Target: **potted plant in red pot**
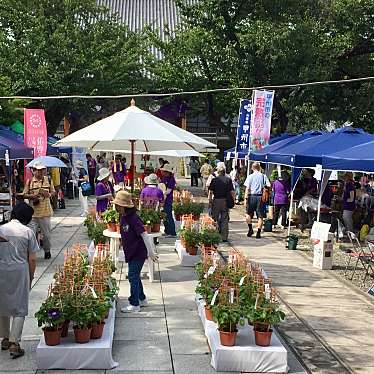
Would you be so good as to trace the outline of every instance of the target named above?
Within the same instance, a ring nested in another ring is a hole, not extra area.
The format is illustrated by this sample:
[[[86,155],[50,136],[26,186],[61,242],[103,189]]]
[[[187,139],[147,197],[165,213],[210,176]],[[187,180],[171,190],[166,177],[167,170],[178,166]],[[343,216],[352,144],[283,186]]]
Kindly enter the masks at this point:
[[[60,344],[61,334],[61,326],[64,321],[63,313],[62,312],[61,307],[57,298],[53,296],[49,296],[42,304],[39,310],[35,314],[39,327],[43,326],[44,337],[46,345],[53,346]]]
[[[93,296],[86,294],[74,295],[74,305],[71,305],[74,309],[72,317],[74,324],[73,326],[74,330],[75,339],[76,343],[81,343],[81,344],[89,342],[92,328],[92,324],[95,320],[94,307],[93,309],[94,301]]]
[[[108,230],[112,232],[116,232],[117,230],[117,224],[119,224],[119,215],[117,211],[112,208],[114,207],[109,207],[102,215],[102,217],[104,221],[107,225],[108,226]]]
[[[216,229],[202,229],[200,232],[200,243],[204,249],[209,250],[215,250],[216,246],[221,242],[221,236]]]
[[[272,327],[278,324],[285,319],[285,313],[281,310],[278,302],[269,298],[270,299],[266,299],[263,295],[260,295],[252,308],[251,307],[248,314],[247,312],[247,317],[252,321],[254,328],[255,339],[256,345],[267,347],[271,344],[271,337],[273,332]]]
[[[161,226],[161,222],[166,218],[166,214],[164,212],[154,211],[152,213],[152,218],[151,223],[152,221],[152,227],[151,232],[154,233],[160,232]]]
[[[228,346],[234,346],[235,344],[237,332],[237,326],[241,319],[242,315],[242,311],[239,305],[240,304],[232,303],[223,304],[219,303],[212,307],[213,315],[214,320],[218,322],[218,330],[220,335],[220,339],[221,345]]]
[[[200,242],[200,234],[193,226],[189,228],[187,228],[181,232],[181,238],[184,240],[187,253],[191,255],[197,255],[198,246]]]
[[[106,314],[108,310],[108,302],[104,300],[96,299],[93,302],[92,306],[92,310],[94,315],[94,320],[92,324],[92,326],[90,338],[93,339],[99,339],[102,337],[103,331],[105,325],[104,318],[103,318]]]

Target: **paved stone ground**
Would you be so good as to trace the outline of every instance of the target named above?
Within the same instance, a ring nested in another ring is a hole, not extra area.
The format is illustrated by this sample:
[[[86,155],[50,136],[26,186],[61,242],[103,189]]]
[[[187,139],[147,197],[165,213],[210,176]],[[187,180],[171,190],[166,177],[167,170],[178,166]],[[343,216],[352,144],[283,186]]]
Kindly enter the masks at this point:
[[[297,252],[285,250],[283,234],[277,233],[266,234],[262,240],[247,239],[242,209],[238,207],[232,210],[230,228],[230,245],[246,252],[249,256],[263,265],[276,286],[287,313],[287,319],[280,327],[280,334],[290,345],[289,365],[291,373],[374,373],[373,303],[366,297],[329,274],[313,268],[309,259]],[[173,241],[163,239],[159,246],[160,260],[155,282],[151,284],[145,278],[144,286],[151,305],[139,314],[126,315],[117,311],[113,352],[114,358],[121,365],[112,371],[121,374],[212,373],[216,372],[210,367],[210,353],[194,303],[195,276],[192,269],[179,267]],[[77,202],[68,201],[68,209],[58,211],[53,219],[53,261],[40,260],[38,264],[37,277],[30,296],[30,310],[24,330],[23,345],[26,350],[26,356],[16,360],[10,360],[6,352],[0,352],[0,373],[40,374],[44,371],[37,371],[35,350],[41,333],[33,316],[45,297],[56,266],[63,261],[63,250],[76,242],[88,242]],[[120,297],[118,309],[126,303],[128,292],[128,283],[125,278],[125,268],[118,275],[120,282]],[[83,374],[102,374],[103,370],[78,371]],[[295,357],[303,361],[304,370]],[[66,373],[60,370],[48,373]],[[75,371],[65,371],[71,374]]]

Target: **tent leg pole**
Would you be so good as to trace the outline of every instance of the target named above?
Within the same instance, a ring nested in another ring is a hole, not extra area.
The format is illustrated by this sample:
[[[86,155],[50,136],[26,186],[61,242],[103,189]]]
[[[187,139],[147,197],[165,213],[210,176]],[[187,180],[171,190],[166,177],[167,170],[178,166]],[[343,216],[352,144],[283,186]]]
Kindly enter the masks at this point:
[[[131,192],[135,191],[134,190],[135,172],[135,162],[134,158],[135,146],[135,140],[130,140],[131,148],[131,164],[130,168],[131,174],[132,177],[130,182],[131,184]]]
[[[288,229],[287,236],[291,235],[290,234],[291,226],[291,219],[293,208],[293,189],[291,192],[290,206],[289,210],[288,225]]]

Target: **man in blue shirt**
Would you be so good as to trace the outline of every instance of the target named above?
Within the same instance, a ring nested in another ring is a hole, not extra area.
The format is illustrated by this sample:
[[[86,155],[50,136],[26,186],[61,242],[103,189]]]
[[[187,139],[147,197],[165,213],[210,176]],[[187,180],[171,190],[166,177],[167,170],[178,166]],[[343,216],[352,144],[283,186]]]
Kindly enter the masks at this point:
[[[255,211],[258,219],[258,226],[257,231],[256,238],[261,238],[261,230],[263,226],[264,210],[262,199],[262,195],[264,187],[266,186],[270,187],[270,183],[268,179],[265,175],[261,173],[261,168],[260,163],[254,162],[252,165],[252,169],[253,173],[248,176],[244,184],[246,188],[245,192],[246,216],[246,221],[248,225],[248,231],[247,236],[251,237],[254,233],[252,225],[252,220]]]

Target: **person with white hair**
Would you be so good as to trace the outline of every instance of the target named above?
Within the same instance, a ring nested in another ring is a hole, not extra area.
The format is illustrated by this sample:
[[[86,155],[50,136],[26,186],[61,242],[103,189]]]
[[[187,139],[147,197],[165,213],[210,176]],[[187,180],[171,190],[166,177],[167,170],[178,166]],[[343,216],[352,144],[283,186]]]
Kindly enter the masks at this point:
[[[244,184],[246,188],[245,193],[246,215],[246,221],[248,225],[248,231],[247,236],[250,237],[255,233],[252,226],[252,221],[254,213],[256,213],[258,220],[257,230],[256,237],[257,239],[261,238],[261,231],[263,226],[264,210],[264,203],[262,200],[262,195],[265,186],[270,187],[270,182],[268,178],[261,172],[261,168],[260,163],[254,162],[252,165],[252,169],[253,173],[248,176]]]
[[[231,178],[226,175],[226,168],[224,162],[217,163],[217,176],[213,178],[209,186],[209,195],[208,193],[209,207],[211,210],[212,217],[217,223],[223,242],[227,242],[229,231],[229,209],[234,207],[235,194]]]

